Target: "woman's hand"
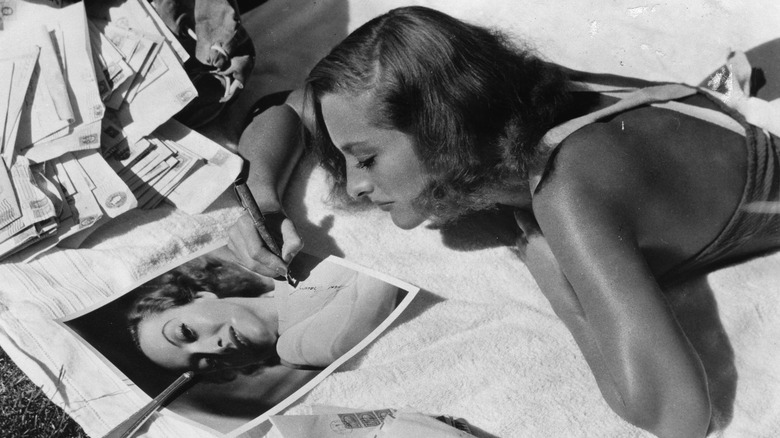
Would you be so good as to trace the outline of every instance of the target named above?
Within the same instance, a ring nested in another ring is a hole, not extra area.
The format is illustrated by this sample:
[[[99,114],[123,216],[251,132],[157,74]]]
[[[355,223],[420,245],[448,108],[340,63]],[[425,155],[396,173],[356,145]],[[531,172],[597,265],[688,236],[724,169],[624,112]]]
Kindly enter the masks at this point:
[[[543,242],[544,238],[538,224],[531,211],[518,209],[513,213],[517,224],[521,231],[516,243],[519,255],[519,256],[524,263],[527,263],[528,252],[529,246],[533,240],[536,245],[536,239],[540,238]],[[546,242],[542,243],[546,246]]]
[[[303,247],[303,242],[291,220],[281,212],[268,214],[266,222],[270,232],[281,245],[281,259],[273,254],[265,245],[257,231],[251,218],[248,213],[241,215],[228,231],[229,237],[228,247],[236,256],[242,265],[264,276],[273,277],[286,276],[288,271],[288,265]]]
[[[243,131],[239,141],[238,151],[249,164],[246,185],[261,212],[265,212],[266,226],[281,248],[281,258],[274,255],[263,243],[248,213],[241,216],[229,230],[229,247],[246,267],[263,275],[274,277],[283,276],[288,273],[288,265],[299,251],[303,248],[303,242],[293,223],[284,213],[281,200],[295,167],[303,154],[302,127],[300,119],[295,107],[286,103],[280,103],[272,99],[268,101],[261,100],[253,112],[253,118]],[[293,91],[286,99],[298,98],[303,94]]]

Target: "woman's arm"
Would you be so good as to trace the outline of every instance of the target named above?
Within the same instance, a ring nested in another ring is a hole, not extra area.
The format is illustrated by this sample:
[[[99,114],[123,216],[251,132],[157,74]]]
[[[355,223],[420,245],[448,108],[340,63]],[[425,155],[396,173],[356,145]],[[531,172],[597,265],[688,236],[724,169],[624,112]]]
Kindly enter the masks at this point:
[[[518,210],[515,214],[516,221],[523,233],[518,240],[518,248],[522,259],[556,314],[567,327],[581,351],[593,374],[600,391],[610,407],[623,418],[629,416],[624,412],[625,404],[614,379],[610,373],[593,331],[586,319],[584,311],[574,290],[561,270],[531,211]]]
[[[679,326],[638,245],[630,214],[626,211],[627,199],[636,195],[617,172],[612,172],[608,163],[601,163],[597,172],[580,172],[577,167],[581,161],[573,166],[556,159],[556,178],[550,178],[534,198],[534,211],[550,249],[546,249],[541,241],[529,240],[528,254],[529,268],[539,279],[540,285],[579,344],[609,405],[626,420],[661,437],[704,437],[710,421],[710,407],[705,373],[699,358]],[[596,151],[582,151],[586,156]],[[581,145],[570,145],[574,150]]]
[[[283,104],[271,106],[263,110],[253,118],[244,131],[239,141],[239,153],[250,163],[247,183],[262,212],[283,212],[282,197],[294,169],[303,154],[303,139],[300,113],[301,91],[292,91]],[[303,244],[292,222],[285,216],[280,225],[280,231],[283,240],[281,261],[266,249],[258,235],[249,216],[244,213],[229,230],[230,241],[228,246],[245,266],[263,275],[274,277],[287,274],[287,265],[302,248]]]

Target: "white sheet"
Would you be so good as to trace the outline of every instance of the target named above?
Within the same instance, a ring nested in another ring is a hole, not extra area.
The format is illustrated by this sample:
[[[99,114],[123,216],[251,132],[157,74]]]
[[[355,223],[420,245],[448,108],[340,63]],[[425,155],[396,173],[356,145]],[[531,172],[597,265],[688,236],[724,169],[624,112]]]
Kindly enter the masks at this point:
[[[320,256],[332,253],[420,286],[424,291],[397,325],[291,409],[291,413],[307,413],[312,405],[327,404],[355,408],[407,408],[424,413],[462,416],[487,437],[597,436],[602,437],[647,436],[615,416],[603,401],[574,341],[553,313],[526,270],[511,252],[512,232],[502,222],[478,221],[447,234],[422,228],[411,231],[397,230],[382,212],[346,213],[332,210],[323,200],[326,194],[323,173],[299,172],[288,194],[288,209],[306,240],[308,251]],[[253,33],[260,59],[248,88],[258,95],[295,86],[330,45],[370,17],[400,4],[424,4],[483,24],[496,24],[529,39],[546,57],[574,68],[659,79],[697,82],[720,64],[731,49],[746,49],[780,35],[780,3],[772,0],[750,1],[704,0],[621,5],[607,0],[581,2],[497,1],[271,0],[244,19]],[[51,319],[76,311],[118,291],[155,268],[225,236],[225,229],[240,211],[226,195],[203,215],[189,216],[169,208],[128,213],[91,236],[83,249],[57,251],[27,265],[7,264],[0,266],[0,345],[45,392],[75,418],[91,436],[100,436],[144,403]],[[689,332],[705,346],[714,403],[725,426],[715,437],[780,436],[780,338],[780,254],[717,272],[680,295],[677,305],[686,320],[698,323]],[[206,436],[192,426],[162,414],[145,429],[148,437]],[[222,122],[236,121],[253,99],[247,92]],[[690,314],[689,303],[707,303],[707,311]]]

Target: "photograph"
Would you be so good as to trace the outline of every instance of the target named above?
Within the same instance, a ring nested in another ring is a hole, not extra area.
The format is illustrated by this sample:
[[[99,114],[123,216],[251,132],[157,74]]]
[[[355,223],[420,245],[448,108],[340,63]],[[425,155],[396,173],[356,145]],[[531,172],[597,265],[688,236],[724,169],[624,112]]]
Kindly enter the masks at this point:
[[[780,437],[780,366],[780,290],[780,0],[543,1],[467,0],[0,0],[0,431],[0,435],[69,438],[290,438],[280,426],[309,421],[335,429],[382,427],[377,436],[389,438],[401,418],[458,419],[475,438],[705,438]],[[376,426],[375,412],[395,412],[399,415]],[[421,427],[402,436],[433,438]]]
[[[253,419],[253,424],[262,424],[267,416],[280,411],[304,394],[337,367],[364,348],[392,322],[414,297],[416,290],[399,282],[390,283],[358,267],[332,257],[324,260],[300,253],[285,277],[263,277],[241,266],[224,245],[168,269],[106,303],[59,320],[133,386],[151,398],[155,398],[185,372],[194,371],[193,383],[182,389],[166,408],[214,433],[228,434]]]

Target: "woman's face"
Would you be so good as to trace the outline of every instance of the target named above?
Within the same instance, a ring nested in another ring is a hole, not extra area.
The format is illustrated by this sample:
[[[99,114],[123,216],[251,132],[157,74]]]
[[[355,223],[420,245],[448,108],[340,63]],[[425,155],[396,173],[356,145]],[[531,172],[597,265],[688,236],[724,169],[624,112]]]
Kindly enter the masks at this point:
[[[368,92],[356,97],[342,94],[327,94],[320,100],[324,121],[331,139],[345,157],[347,172],[347,190],[351,197],[366,197],[381,209],[389,212],[395,225],[403,229],[411,229],[421,224],[427,218],[414,209],[412,202],[422,191],[425,186],[425,171],[414,149],[412,138],[408,135],[397,130],[385,129],[374,126],[369,119],[372,112],[372,98]]]
[[[266,315],[275,315],[275,310],[263,312],[259,306],[270,306],[272,300],[260,298],[219,298],[211,292],[199,292],[195,300],[185,305],[171,308],[144,318],[138,325],[138,338],[142,352],[155,363],[167,369],[205,371],[217,369],[238,367],[258,362],[274,355],[277,337],[277,320]]]

